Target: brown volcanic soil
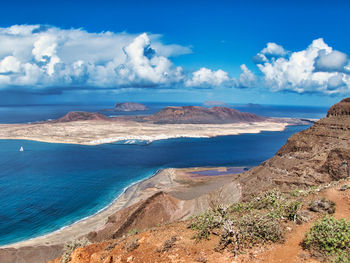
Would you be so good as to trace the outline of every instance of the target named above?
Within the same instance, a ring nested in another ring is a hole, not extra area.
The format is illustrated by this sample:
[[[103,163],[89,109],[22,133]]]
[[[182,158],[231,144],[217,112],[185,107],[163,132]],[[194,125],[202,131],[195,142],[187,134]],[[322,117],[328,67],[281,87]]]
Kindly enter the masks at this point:
[[[133,234],[122,238],[110,240],[103,242],[76,249],[72,255],[72,259],[71,263],[81,263],[132,262],[136,263],[171,262],[206,262],[211,263],[223,262],[250,263],[254,262],[267,263],[296,263],[303,262],[314,263],[319,261],[311,257],[309,253],[304,252],[300,244],[303,239],[305,234],[321,214],[314,214],[313,220],[307,223],[300,225],[290,223],[290,229],[286,236],[285,242],[281,244],[276,244],[268,245],[248,250],[246,254],[239,255],[236,257],[229,251],[216,252],[215,249],[219,240],[218,236],[212,235],[209,240],[203,240],[197,243],[192,237],[195,232],[187,228],[188,222],[179,222],[170,224],[166,224],[145,231],[139,234]],[[318,199],[325,197],[335,202],[337,209],[335,215],[336,218],[345,218],[350,219],[350,190],[343,192],[338,190],[339,184],[306,197],[305,201]],[[60,263],[59,258],[49,263]],[[349,183],[349,180],[341,184]],[[133,246],[131,245],[135,243],[139,245]]]
[[[206,124],[210,123],[217,124],[227,123],[244,122],[257,122],[266,120],[266,118],[250,113],[241,112],[234,109],[229,108],[225,107],[216,107],[208,108],[197,106],[184,106],[180,107],[168,107],[162,110],[147,119],[154,123],[163,124]]]
[[[96,120],[109,120],[109,118],[108,117],[104,115],[99,113],[81,112],[69,112],[64,116],[56,120],[50,122],[57,123],[59,123],[77,121]]]

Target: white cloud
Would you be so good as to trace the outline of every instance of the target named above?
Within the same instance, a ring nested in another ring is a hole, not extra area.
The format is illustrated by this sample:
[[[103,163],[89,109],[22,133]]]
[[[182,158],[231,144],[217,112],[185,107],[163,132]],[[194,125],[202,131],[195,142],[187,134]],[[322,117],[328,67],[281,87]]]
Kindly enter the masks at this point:
[[[258,63],[267,62],[270,58],[275,59],[273,58],[284,56],[288,53],[283,47],[277,44],[272,42],[268,42],[265,48],[264,48],[253,58],[256,63]]]
[[[20,62],[13,56],[7,56],[1,61],[0,62],[0,73],[12,73],[19,72],[20,68]]]
[[[345,67],[348,63],[347,56],[341,52],[335,51],[330,47],[321,38],[313,41],[311,45],[305,50],[290,53],[288,56],[268,59],[264,62],[259,62],[257,65],[263,75],[262,78],[266,85],[273,91],[278,91],[287,90],[300,93],[309,92],[318,92],[328,94],[344,93],[350,91],[349,75],[344,72]]]
[[[348,58],[346,54],[335,50],[332,51],[327,53],[325,50],[321,50],[318,56],[315,61],[315,66],[316,70],[323,71],[327,71],[331,72],[336,71],[344,71],[346,66],[348,62]]]
[[[230,85],[231,80],[230,79],[227,72],[226,72],[222,70],[213,71],[207,68],[204,67],[199,70],[195,72],[192,73],[192,78],[186,81],[186,86],[191,87],[208,87],[208,88],[212,87],[225,86]]]
[[[266,55],[279,56],[283,56],[287,53],[283,47],[275,43],[271,42],[270,42],[266,44],[268,45],[259,53]]]
[[[242,72],[239,77],[235,82],[236,82],[236,87],[243,88],[252,88],[256,86],[257,82],[257,78],[252,71],[249,70],[245,64],[242,64],[240,67],[242,71]]]
[[[166,45],[161,42],[160,35],[144,34],[138,35],[123,33],[104,32],[100,33],[90,33],[81,29],[74,29],[64,30],[56,27],[37,25],[16,25],[6,28],[0,28],[0,88],[10,88],[14,86],[19,86],[35,88],[64,87],[104,87],[111,88],[126,87],[167,86],[182,82],[184,77],[181,67],[175,67],[168,57],[176,56],[191,53],[191,48],[174,44]]]

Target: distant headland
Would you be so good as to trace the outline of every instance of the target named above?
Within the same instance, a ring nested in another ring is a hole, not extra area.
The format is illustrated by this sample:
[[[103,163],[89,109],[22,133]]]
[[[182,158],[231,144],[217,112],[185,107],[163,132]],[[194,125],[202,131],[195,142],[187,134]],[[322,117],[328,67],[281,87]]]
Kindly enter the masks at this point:
[[[0,139],[20,139],[56,143],[62,143],[92,145],[124,141],[143,141],[150,142],[164,139],[185,137],[190,138],[208,138],[217,136],[234,135],[245,133],[258,133],[262,131],[283,131],[287,125],[302,125],[313,123],[307,120],[284,118],[269,118],[256,115],[251,113],[241,112],[231,108],[223,107],[216,107],[208,108],[197,106],[184,106],[180,107],[167,107],[152,115],[133,115],[113,117],[108,117],[100,113],[78,112],[70,112],[64,116],[56,120],[38,123],[22,124],[0,124]]]

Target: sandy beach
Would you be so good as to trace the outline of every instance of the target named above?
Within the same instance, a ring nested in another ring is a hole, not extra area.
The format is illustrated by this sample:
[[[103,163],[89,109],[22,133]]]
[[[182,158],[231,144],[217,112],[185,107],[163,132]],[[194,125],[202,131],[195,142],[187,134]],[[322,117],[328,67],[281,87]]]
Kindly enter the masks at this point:
[[[283,131],[289,125],[295,124],[287,120],[283,121],[275,121],[271,120],[259,122],[246,123],[218,124],[163,124],[143,123],[131,121],[115,121],[89,120],[87,121],[78,121],[62,123],[51,123],[13,124],[0,124],[0,139],[15,139],[32,140],[44,142],[89,145],[95,145],[114,142],[131,140],[140,140],[150,142],[157,140],[186,137],[191,138],[208,138],[218,136],[231,135],[235,135],[247,133],[258,133],[264,131]]]
[[[42,236],[0,247],[0,249],[7,248],[15,248],[32,247],[60,245],[66,242],[83,237],[92,231],[103,229],[109,216],[124,208],[128,207],[140,201],[148,198],[157,192],[162,191],[184,201],[200,197],[232,181],[233,176],[238,173],[244,171],[243,168],[235,168],[231,170],[225,167],[219,168],[211,168],[199,167],[197,168],[190,168],[174,169],[172,168],[161,170],[151,177],[142,181],[136,183],[130,186],[111,204],[103,210],[89,217],[58,230]],[[215,176],[203,176],[207,171],[214,172]]]

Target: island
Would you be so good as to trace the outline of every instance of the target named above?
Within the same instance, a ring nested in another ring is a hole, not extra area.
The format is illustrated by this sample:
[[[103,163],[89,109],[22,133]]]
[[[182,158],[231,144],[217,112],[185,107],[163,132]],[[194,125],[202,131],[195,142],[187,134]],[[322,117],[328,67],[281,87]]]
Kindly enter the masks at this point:
[[[125,111],[123,112],[132,111],[144,111],[148,109],[144,104],[132,102],[125,102],[123,103],[117,103],[114,108],[114,111]]]
[[[268,118],[249,113],[240,112],[234,109],[223,107],[216,107],[208,108],[196,106],[184,106],[182,107],[168,107],[152,115],[146,116],[121,116],[109,118],[102,114],[97,113],[79,112],[71,112],[61,118],[56,120],[38,123],[22,124],[0,124],[0,139],[17,139],[32,140],[44,142],[92,145],[124,141],[142,141],[151,142],[157,140],[186,137],[191,138],[207,138],[226,135],[236,135],[244,133],[258,133],[262,131],[282,131],[289,125],[297,125],[310,124],[311,122],[307,120],[284,118]]]

